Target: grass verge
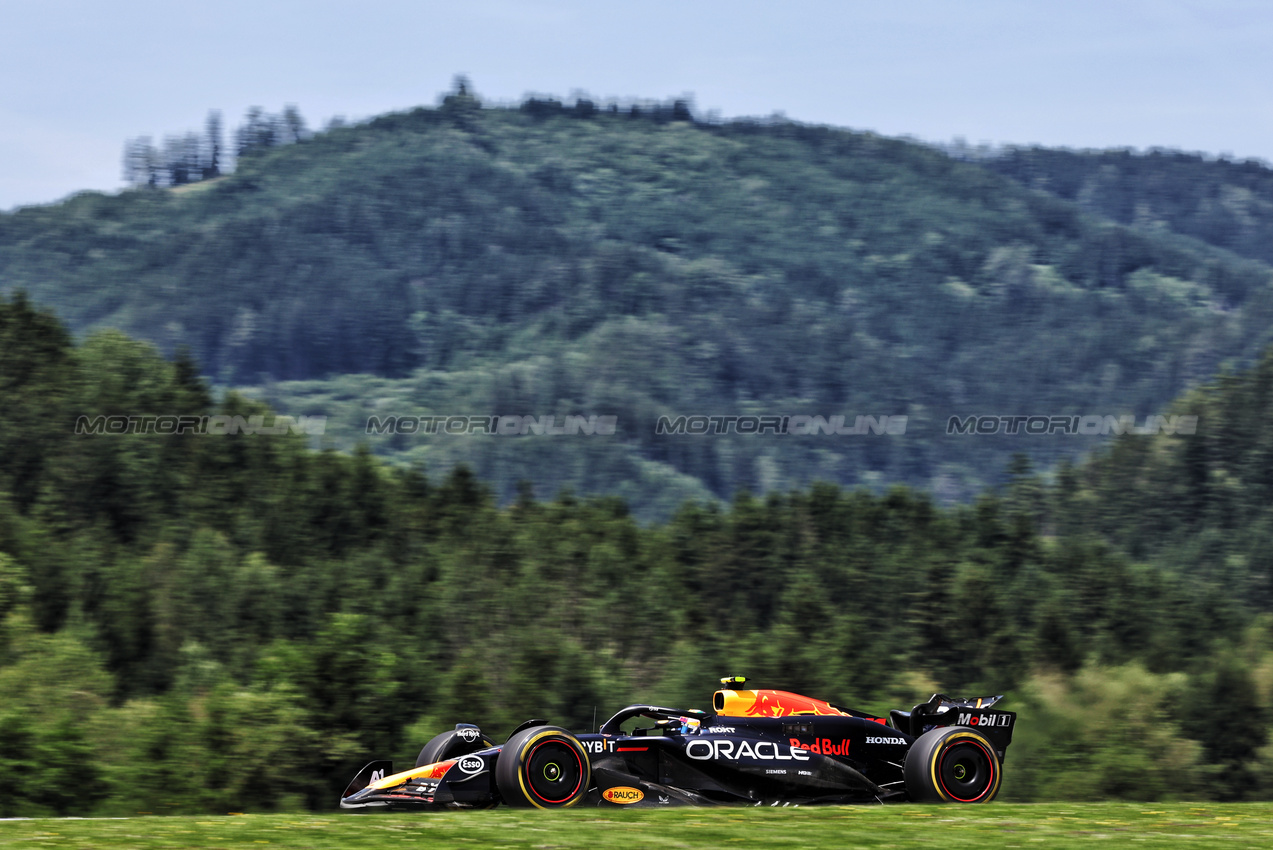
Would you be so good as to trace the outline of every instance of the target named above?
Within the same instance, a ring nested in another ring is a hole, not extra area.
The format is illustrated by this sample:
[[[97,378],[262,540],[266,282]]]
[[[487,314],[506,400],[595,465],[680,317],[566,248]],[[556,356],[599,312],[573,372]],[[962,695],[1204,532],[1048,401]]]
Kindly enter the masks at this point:
[[[1273,847],[1273,803],[1221,804],[1165,803],[1147,804],[1102,803],[1098,804],[997,804],[965,807],[925,806],[825,807],[801,809],[722,809],[530,811],[503,808],[485,812],[392,815],[254,815],[134,818],[123,820],[38,819],[0,822],[0,847],[115,848],[224,848],[255,847],[321,849],[468,847],[549,850],[553,848],[715,848],[763,846],[767,848],[1010,847],[1089,847],[1095,844],[1146,847]]]

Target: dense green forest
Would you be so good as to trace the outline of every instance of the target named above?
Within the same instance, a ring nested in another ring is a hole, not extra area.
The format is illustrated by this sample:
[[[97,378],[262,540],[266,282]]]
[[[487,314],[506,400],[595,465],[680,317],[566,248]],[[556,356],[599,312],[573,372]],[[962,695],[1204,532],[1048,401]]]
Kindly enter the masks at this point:
[[[222,175],[214,143],[176,136],[166,177],[144,178],[154,155],[139,147],[137,189],[0,215],[0,291],[25,290],[36,305],[53,309],[77,336],[113,326],[172,355],[183,346],[215,386],[237,386],[285,414],[328,416],[327,445],[350,450],[365,439],[372,451],[438,476],[463,461],[508,505],[526,478],[544,500],[566,485],[581,495],[618,493],[642,520],[667,520],[684,500],[785,491],[825,479],[846,487],[909,483],[947,503],[971,499],[1022,450],[1047,467],[1099,442],[1072,436],[947,438],[944,426],[954,415],[1149,415],[1226,364],[1248,366],[1273,336],[1269,258],[1244,247],[1262,242],[1259,227],[1237,242],[1207,243],[1208,227],[1121,223],[1099,203],[1054,195],[922,145],[872,134],[780,121],[697,122],[685,104],[619,110],[539,99],[515,108],[482,108],[472,94],[455,92],[441,104],[311,134],[295,110],[276,116],[255,112],[236,134],[239,157],[233,173]],[[615,435],[585,440],[365,433],[368,416],[616,416]],[[892,436],[657,435],[660,415],[907,416],[905,441]],[[1202,167],[1196,181],[1219,180]]]
[[[988,168],[1037,189],[1074,202],[1086,210],[1144,231],[1172,231],[1266,263],[1273,262],[1273,169],[1256,160],[1236,161],[1168,150],[1152,150],[1142,154],[1127,150],[1081,151],[1035,148],[1010,148],[980,160]]]
[[[1268,546],[1273,355],[1198,388],[1178,403],[1201,417],[1196,435],[1123,436],[1090,460],[1044,480],[1018,457],[1004,487],[952,508],[904,486],[876,494],[826,483],[757,497],[740,491],[729,504],[685,502],[666,522],[642,526],[615,497],[535,499],[529,487],[507,507],[465,467],[435,477],[358,452],[313,451],[301,434],[75,433],[79,416],[271,416],[261,404],[233,394],[214,402],[195,362],[107,330],[75,343],[66,327],[19,296],[0,307],[0,815],[265,810],[331,806],[352,772],[373,756],[409,761],[424,740],[458,721],[478,722],[498,739],[530,715],[581,728],[631,700],[704,707],[717,677],[729,673],[875,710],[914,704],[934,691],[1006,693],[1021,719],[1006,765],[1006,799],[1205,797],[1232,799],[1273,796],[1273,619],[1270,615]]]

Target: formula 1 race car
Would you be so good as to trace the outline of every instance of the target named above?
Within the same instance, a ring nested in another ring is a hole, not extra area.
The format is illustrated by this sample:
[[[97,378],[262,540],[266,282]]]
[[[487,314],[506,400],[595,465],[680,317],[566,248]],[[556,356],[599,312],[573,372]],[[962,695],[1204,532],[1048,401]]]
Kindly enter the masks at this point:
[[[341,808],[470,809],[504,804],[527,807],[707,805],[711,804],[782,805],[899,801],[979,803],[991,801],[1000,789],[1002,760],[1012,737],[1016,714],[992,708],[1002,696],[958,700],[938,693],[910,711],[893,710],[888,719],[784,691],[746,689],[743,677],[730,677],[713,696],[713,713],[640,704],[626,707],[605,722],[597,734],[575,734],[535,719],[520,725],[501,746],[494,744],[477,726],[462,723],[427,742],[412,769],[395,774],[390,761],[374,761],[361,770],[342,794]]]

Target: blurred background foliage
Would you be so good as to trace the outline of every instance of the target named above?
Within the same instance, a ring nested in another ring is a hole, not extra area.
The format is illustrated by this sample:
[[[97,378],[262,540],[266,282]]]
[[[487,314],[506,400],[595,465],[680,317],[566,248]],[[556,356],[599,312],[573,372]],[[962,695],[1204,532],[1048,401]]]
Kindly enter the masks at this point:
[[[622,105],[532,97],[518,107],[483,108],[463,82],[439,105],[312,133],[296,109],[251,112],[226,146],[219,113],[199,133],[127,142],[124,163],[133,190],[0,213],[0,468],[0,816],[330,808],[351,774],[373,756],[410,763],[425,740],[463,720],[499,739],[531,715],[583,730],[629,701],[704,707],[719,675],[733,674],[881,712],[945,692],[1008,694],[1020,717],[1003,796],[1019,800],[1273,797],[1273,330],[1273,170],[1178,152],[937,149],[905,140],[780,120],[700,121],[684,101]],[[617,415],[616,436],[567,439],[365,435],[368,415]],[[1198,416],[1197,434],[1118,437],[944,436],[950,415],[1145,415],[1161,412]],[[905,437],[656,436],[659,415],[907,415]],[[79,415],[271,415],[328,416],[327,436],[75,434]]]
[[[446,471],[462,461],[507,505],[526,479],[542,500],[567,487],[582,495],[619,495],[642,521],[668,520],[686,500],[806,488],[818,479],[881,493],[895,482],[923,489],[944,504],[973,500],[986,486],[1003,484],[1011,453],[1025,450],[1044,468],[1099,444],[1082,437],[945,437],[948,416],[977,414],[1150,415],[1224,366],[1249,367],[1272,337],[1273,172],[1263,166],[1186,155],[1014,150],[980,157],[872,134],[775,120],[701,121],[684,102],[626,105],[532,97],[518,107],[483,108],[463,82],[441,104],[312,133],[296,109],[250,112],[227,146],[217,113],[202,133],[128,142],[124,164],[137,189],[0,214],[0,291],[25,291],[80,335],[115,327],[173,356],[183,345],[216,386],[239,387],[284,413],[330,416],[329,445],[351,451],[360,442],[402,464]],[[369,415],[615,415],[617,437],[572,444],[409,435],[366,437]],[[756,414],[909,416],[907,438],[658,437],[658,416]]]
[[[967,695],[1007,692],[1021,719],[1007,765],[1006,799],[1249,798],[1273,795],[1273,636],[1267,532],[1273,527],[1267,447],[1273,444],[1273,354],[1194,389],[1177,404],[1201,416],[1198,435],[1122,436],[1084,461],[1045,479],[1019,457],[1003,485],[953,507],[902,485],[877,494],[826,483],[754,496],[743,489],[728,503],[686,501],[664,522],[643,524],[614,496],[536,498],[528,486],[507,506],[465,466],[435,477],[358,452],[313,451],[301,435],[76,435],[78,415],[269,414],[263,404],[232,393],[215,402],[189,357],[166,358],[151,345],[111,331],[75,343],[62,324],[18,295],[0,307],[0,815],[330,809],[348,777],[372,756],[410,763],[425,739],[462,721],[478,723],[497,740],[532,715],[583,730],[629,701],[705,707],[718,675],[746,672],[760,686],[787,688],[878,711],[920,702],[936,689]]]

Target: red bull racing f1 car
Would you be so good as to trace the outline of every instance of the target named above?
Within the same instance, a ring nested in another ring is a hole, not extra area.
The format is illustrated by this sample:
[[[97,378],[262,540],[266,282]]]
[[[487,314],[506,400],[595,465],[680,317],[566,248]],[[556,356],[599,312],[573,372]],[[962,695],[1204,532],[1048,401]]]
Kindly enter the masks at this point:
[[[464,809],[507,805],[528,807],[709,805],[714,804],[779,805],[903,801],[978,803],[991,801],[1000,789],[1002,761],[1012,736],[1016,714],[993,708],[1002,696],[960,699],[938,694],[909,711],[893,710],[887,719],[785,691],[748,689],[742,677],[732,677],[713,695],[713,712],[646,705],[627,706],[604,723],[596,734],[574,734],[541,720],[526,721],[501,745],[494,744],[477,726],[463,723],[427,742],[411,770],[395,773],[390,761],[374,761],[361,770],[342,794],[341,808]]]

